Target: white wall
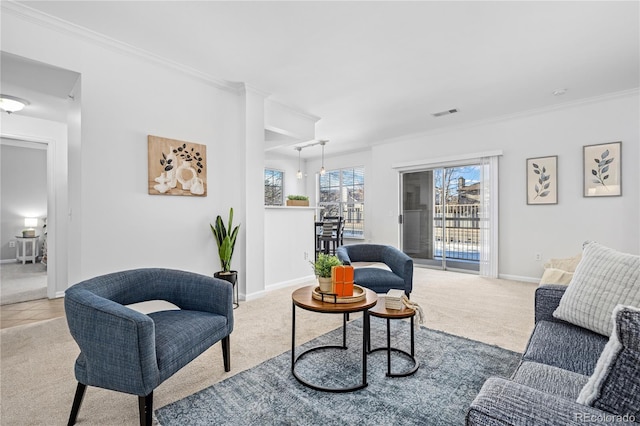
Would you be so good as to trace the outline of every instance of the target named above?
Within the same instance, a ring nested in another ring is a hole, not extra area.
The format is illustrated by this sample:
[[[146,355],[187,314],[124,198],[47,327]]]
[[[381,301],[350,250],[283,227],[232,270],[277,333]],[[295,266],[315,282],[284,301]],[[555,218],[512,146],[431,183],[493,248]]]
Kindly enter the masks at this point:
[[[158,266],[190,270],[210,275],[220,268],[209,226],[217,214],[225,216],[231,206],[241,209],[238,203],[245,191],[245,182],[228,178],[238,166],[243,172],[245,167],[239,137],[239,94],[149,59],[85,39],[63,29],[38,24],[10,13],[2,13],[2,47],[4,51],[78,72],[82,75],[82,120],[79,146],[74,146],[69,165],[74,181],[69,183],[71,204],[77,203],[71,233],[78,238],[69,248],[69,258],[79,270],[69,283],[100,274],[129,268]],[[151,196],[147,194],[147,137],[148,133],[207,145],[208,169],[208,197]],[[244,246],[244,229],[237,247]],[[240,218],[245,212],[238,211]]]
[[[580,253],[584,240],[594,240],[619,250],[636,254],[640,252],[640,178],[638,166],[640,117],[638,92],[571,106],[437,133],[412,136],[399,141],[375,146],[372,151],[372,168],[376,173],[367,174],[366,208],[367,212],[367,232],[375,242],[398,244],[397,206],[399,197],[398,173],[392,169],[392,164],[416,160],[452,156],[460,154],[496,150],[503,150],[499,168],[500,224],[499,233],[500,249],[499,270],[500,276],[536,280],[543,272],[543,261],[534,261],[534,253],[541,253],[543,258],[566,257]],[[586,198],[582,197],[582,146],[603,143],[622,140],[622,167],[623,197]],[[527,157],[558,155],[559,201],[557,205],[527,205],[525,195],[525,166]]]
[[[313,193],[308,193],[307,184],[309,180],[313,181],[313,174],[310,178],[306,173],[306,160],[301,160],[300,165],[303,175],[303,179],[297,179],[296,175],[298,170],[298,162],[297,153],[295,158],[289,157],[267,152],[265,158],[265,168],[279,170],[284,172],[284,201],[286,205],[286,199],[288,195],[304,195],[311,196]]]
[[[314,274],[309,261],[314,259],[315,253],[315,233],[314,219],[315,209],[300,207],[265,207],[265,246],[264,250],[265,264],[265,281],[267,290],[276,288],[285,285],[297,284],[314,278]]]

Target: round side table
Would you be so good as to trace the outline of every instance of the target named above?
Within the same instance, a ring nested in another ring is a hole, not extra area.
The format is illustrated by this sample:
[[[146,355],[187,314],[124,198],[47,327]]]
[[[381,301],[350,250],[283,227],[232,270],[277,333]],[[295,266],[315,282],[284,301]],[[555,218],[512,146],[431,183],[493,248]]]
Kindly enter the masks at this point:
[[[313,289],[317,286],[313,285],[296,289],[292,294],[292,338],[291,361],[291,371],[294,377],[302,384],[315,390],[329,392],[349,392],[361,389],[367,386],[367,357],[369,345],[369,323],[368,310],[376,304],[377,296],[375,292],[365,288],[365,299],[354,303],[334,303],[313,299],[312,295]],[[362,377],[361,382],[354,386],[339,388],[331,388],[311,383],[298,375],[295,368],[297,361],[309,353],[326,349],[347,349],[346,338],[347,317],[349,313],[363,312]],[[314,347],[306,350],[296,356],[296,307],[306,310],[321,313],[343,315],[343,328],[342,345],[327,345]]]
[[[387,377],[405,377],[413,374],[419,369],[419,363],[415,358],[414,322],[415,314],[415,310],[410,309],[403,305],[402,310],[397,310],[385,309],[385,297],[380,297],[378,302],[374,307],[369,310],[369,315],[372,316],[386,319],[386,330],[387,338],[386,347],[381,347],[373,349],[369,348],[369,353],[382,350],[387,350]],[[411,321],[410,353],[398,348],[391,347],[391,340],[390,323],[392,319],[404,319],[409,317]],[[391,352],[396,352],[402,354],[414,362],[414,366],[406,371],[398,373],[392,373],[391,368]],[[370,338],[369,343],[370,346]]]

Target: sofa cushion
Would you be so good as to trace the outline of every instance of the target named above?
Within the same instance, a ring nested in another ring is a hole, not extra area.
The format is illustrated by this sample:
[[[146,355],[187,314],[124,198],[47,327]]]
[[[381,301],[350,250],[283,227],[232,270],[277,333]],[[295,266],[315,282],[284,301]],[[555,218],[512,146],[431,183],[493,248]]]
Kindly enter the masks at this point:
[[[640,306],[640,256],[623,253],[594,242],[587,242],[584,247],[582,258],[567,289],[554,313],[555,317],[588,329],[608,337],[612,330],[611,314],[615,306],[619,304],[635,306]]]
[[[516,382],[553,395],[575,400],[590,377],[556,367],[534,362],[523,362],[514,374],[512,380]]]
[[[530,361],[549,365],[588,376],[592,374],[598,359],[607,342],[607,338],[590,331],[565,322],[545,321],[539,321],[535,327],[523,356],[523,361]]]
[[[640,309],[618,305],[615,309],[613,315],[614,328],[611,337],[599,359],[595,371],[577,398],[577,402],[595,407],[619,415],[631,415],[640,420]]]

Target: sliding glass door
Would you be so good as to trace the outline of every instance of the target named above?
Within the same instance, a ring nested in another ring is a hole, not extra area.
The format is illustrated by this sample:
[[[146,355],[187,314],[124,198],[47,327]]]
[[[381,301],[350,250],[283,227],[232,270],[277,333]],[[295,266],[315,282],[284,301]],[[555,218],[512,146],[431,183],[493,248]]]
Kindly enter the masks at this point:
[[[473,271],[480,271],[480,218],[482,194],[481,175],[481,165],[471,165],[437,168],[420,171],[405,172],[401,174],[402,194],[401,207],[402,250],[414,259],[414,263],[446,269],[455,269]]]

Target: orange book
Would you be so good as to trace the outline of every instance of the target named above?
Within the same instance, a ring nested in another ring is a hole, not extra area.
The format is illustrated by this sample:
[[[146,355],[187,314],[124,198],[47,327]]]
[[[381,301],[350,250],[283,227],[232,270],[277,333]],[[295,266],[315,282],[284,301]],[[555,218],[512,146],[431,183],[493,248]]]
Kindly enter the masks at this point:
[[[353,296],[353,267],[349,265],[345,266],[337,266],[332,268],[332,275],[334,287],[334,292],[340,297]]]

